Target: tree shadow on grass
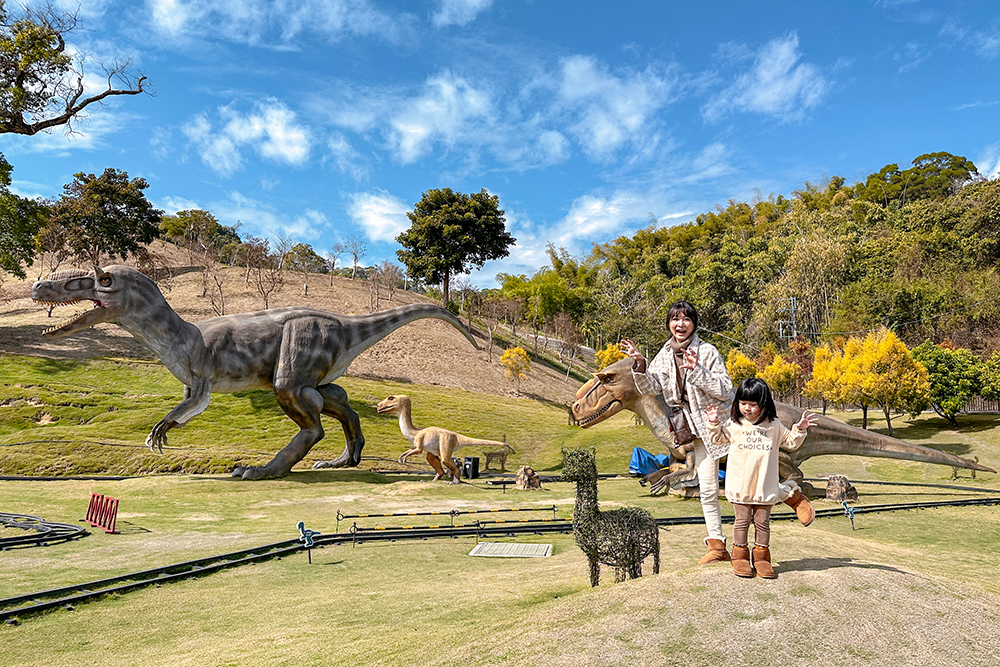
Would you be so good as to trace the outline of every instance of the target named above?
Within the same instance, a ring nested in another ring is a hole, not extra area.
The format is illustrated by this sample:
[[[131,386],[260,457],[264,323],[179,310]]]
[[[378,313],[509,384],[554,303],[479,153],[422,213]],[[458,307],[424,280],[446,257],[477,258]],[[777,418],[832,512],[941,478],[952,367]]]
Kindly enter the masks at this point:
[[[909,574],[905,571],[891,566],[870,563],[849,558],[805,558],[796,560],[781,560],[780,565],[775,567],[776,572],[809,571],[822,571],[845,567],[879,570],[905,574]]]

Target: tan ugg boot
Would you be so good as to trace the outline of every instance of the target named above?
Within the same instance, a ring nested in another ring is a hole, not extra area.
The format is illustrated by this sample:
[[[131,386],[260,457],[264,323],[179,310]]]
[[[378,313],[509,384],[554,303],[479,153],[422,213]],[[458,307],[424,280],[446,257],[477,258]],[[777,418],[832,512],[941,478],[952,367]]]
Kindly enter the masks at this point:
[[[732,567],[735,574],[740,577],[749,578],[754,577],[754,571],[750,561],[750,553],[747,546],[734,545],[732,553]]]
[[[776,579],[777,575],[770,562],[770,557],[769,548],[765,546],[755,546],[752,555],[752,561],[753,568],[761,578],[770,579]]]
[[[709,552],[698,561],[699,566],[715,562],[724,562],[730,560],[730,556],[726,548],[725,541],[714,539],[709,539],[705,542],[709,548]]]
[[[815,510],[808,500],[797,486],[794,486],[794,494],[783,502],[788,505],[794,510],[798,519],[803,526],[808,526],[815,520]]]

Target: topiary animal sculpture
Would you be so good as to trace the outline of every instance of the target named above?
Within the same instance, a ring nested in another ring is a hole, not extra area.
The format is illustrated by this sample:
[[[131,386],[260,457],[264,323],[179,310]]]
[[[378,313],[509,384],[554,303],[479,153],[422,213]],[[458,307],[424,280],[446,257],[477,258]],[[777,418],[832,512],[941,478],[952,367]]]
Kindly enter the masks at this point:
[[[597,472],[594,449],[563,449],[563,481],[576,481],[576,502],[573,516],[574,536],[576,543],[586,555],[589,562],[591,586],[598,586],[601,563],[615,568],[615,582],[622,582],[627,577],[633,579],[642,576],[642,563],[648,555],[653,555],[653,573],[658,575],[660,562],[659,529],[653,517],[642,508],[626,507],[602,512],[598,506]]]

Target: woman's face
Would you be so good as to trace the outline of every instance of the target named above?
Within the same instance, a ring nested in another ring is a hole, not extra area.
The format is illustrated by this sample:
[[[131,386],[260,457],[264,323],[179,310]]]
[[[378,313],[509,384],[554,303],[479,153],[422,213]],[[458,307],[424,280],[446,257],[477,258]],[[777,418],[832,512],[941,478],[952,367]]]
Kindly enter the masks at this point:
[[[693,322],[688,315],[681,310],[672,316],[668,323],[669,329],[673,337],[679,342],[683,342],[694,333],[695,327]]]
[[[760,405],[754,401],[743,401],[742,399],[739,403],[739,409],[744,418],[750,421],[750,423],[755,423],[760,419],[761,413]]]

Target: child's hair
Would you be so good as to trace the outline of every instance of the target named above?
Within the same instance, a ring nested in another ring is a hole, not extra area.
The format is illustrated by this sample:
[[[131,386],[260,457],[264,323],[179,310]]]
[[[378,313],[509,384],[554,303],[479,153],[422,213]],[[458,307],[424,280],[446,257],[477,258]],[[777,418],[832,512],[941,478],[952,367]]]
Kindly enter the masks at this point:
[[[777,418],[776,409],[769,386],[760,378],[752,377],[744,380],[737,387],[731,409],[731,419],[737,423],[742,423],[742,414],[739,408],[739,401],[756,402],[761,408],[761,421],[771,421]]]
[[[696,330],[698,326],[698,314],[693,305],[685,301],[678,301],[671,306],[667,315],[667,322],[673,319],[677,314],[681,313],[687,316],[692,322]]]

